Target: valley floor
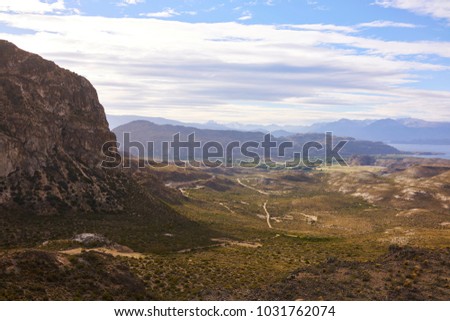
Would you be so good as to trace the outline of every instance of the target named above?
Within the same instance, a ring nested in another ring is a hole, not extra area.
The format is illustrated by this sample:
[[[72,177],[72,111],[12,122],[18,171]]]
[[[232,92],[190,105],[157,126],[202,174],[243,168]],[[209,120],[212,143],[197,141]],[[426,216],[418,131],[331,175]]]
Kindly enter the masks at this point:
[[[211,235],[181,235],[169,227],[152,232],[155,240],[170,245],[159,251],[148,250],[129,239],[108,234],[112,243],[81,246],[68,239],[54,237],[43,245],[35,246],[32,250],[51,254],[54,259],[44,260],[42,269],[69,260],[63,268],[66,272],[59,280],[62,284],[85,268],[76,264],[76,259],[91,254],[118,274],[121,269],[135,281],[142,299],[149,298],[160,300],[438,300],[450,300],[450,166],[419,165],[397,169],[387,166],[316,169],[312,171],[290,170],[230,169],[201,170],[173,168],[151,169],[158,178],[180,195],[181,202],[171,205],[182,215],[195,222]],[[16,285],[13,292],[4,287],[17,272],[14,263],[25,250],[6,248],[0,259],[0,299],[23,299],[20,292],[33,296],[33,271],[27,271],[28,280]],[[45,294],[45,290],[35,298],[58,299],[58,291]],[[114,289],[125,285],[119,279],[110,281]],[[95,299],[115,297],[105,286],[104,295]],[[62,298],[74,299],[67,292]]]

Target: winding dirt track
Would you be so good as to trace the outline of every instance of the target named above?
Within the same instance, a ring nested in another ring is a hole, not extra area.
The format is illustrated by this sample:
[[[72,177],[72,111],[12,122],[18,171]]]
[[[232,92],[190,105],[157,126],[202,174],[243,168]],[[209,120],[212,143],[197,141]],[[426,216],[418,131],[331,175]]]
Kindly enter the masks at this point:
[[[264,195],[270,195],[269,193],[255,188],[246,184],[242,183],[240,179],[238,178],[237,177],[237,182],[242,186],[257,192]],[[270,214],[267,209],[267,205],[268,201],[266,201],[263,206],[264,210],[266,214],[266,218],[267,224],[270,229],[274,229],[273,228],[270,222]]]
[[[266,201],[263,206],[264,210],[266,214],[266,220],[269,228],[272,229],[273,229],[273,228],[270,222],[270,214],[267,209],[267,205],[268,201]]]
[[[269,193],[255,188],[251,186],[245,184],[241,182],[241,181],[238,177],[237,181],[240,185],[247,188],[257,192],[264,195],[269,195]]]

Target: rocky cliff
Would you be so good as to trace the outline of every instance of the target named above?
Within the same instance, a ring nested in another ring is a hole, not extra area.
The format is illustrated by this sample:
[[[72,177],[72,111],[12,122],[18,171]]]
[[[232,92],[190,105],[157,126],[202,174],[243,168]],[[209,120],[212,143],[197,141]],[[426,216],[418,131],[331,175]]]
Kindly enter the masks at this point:
[[[99,167],[102,157],[101,148],[105,142],[115,140],[115,135],[109,131],[103,107],[99,102],[96,91],[88,80],[36,55],[23,51],[7,41],[0,40],[0,204],[4,207],[22,207],[41,213],[51,213],[56,211],[73,209],[83,211],[120,209],[116,195],[117,180]]]

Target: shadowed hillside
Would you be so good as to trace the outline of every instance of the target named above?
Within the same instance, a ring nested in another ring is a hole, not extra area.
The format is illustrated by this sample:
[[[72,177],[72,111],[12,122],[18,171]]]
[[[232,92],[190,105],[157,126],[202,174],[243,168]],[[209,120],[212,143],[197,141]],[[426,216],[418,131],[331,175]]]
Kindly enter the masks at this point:
[[[109,130],[104,111],[93,86],[84,78],[36,55],[23,51],[7,41],[0,41],[0,145],[2,149],[0,156],[0,220],[2,227],[0,247],[33,246],[50,239],[61,238],[71,238],[75,233],[94,232],[108,235],[115,240],[142,251],[177,249],[210,242],[208,236],[210,232],[196,223],[189,221],[160,199],[155,191],[164,189],[158,180],[153,180],[150,188],[144,188],[126,171],[101,168],[103,143],[115,140],[115,135]],[[175,235],[174,239],[158,241],[163,233],[171,233]]]

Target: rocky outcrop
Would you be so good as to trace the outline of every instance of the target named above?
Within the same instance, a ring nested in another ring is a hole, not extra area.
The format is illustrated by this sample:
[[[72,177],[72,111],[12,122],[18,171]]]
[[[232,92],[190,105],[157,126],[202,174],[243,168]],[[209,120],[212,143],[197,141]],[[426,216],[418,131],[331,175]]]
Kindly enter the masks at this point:
[[[106,142],[115,140],[115,135],[110,132],[103,107],[99,102],[96,91],[88,80],[36,55],[23,51],[7,41],[0,40],[0,205],[9,208],[21,207],[40,213],[50,213],[66,210],[91,211],[96,210],[119,210],[121,206],[117,201],[120,187],[115,176],[99,168],[102,157],[102,146]]]

